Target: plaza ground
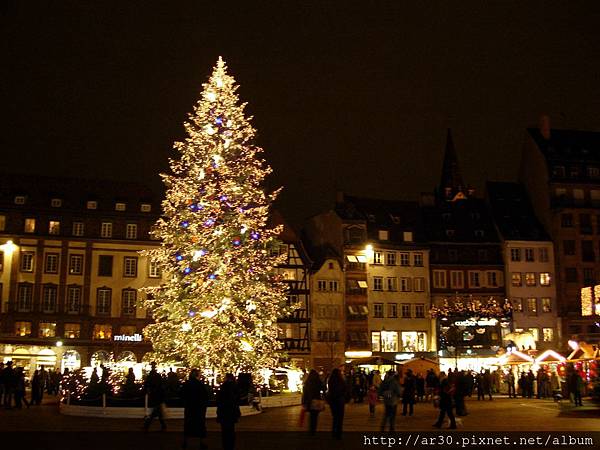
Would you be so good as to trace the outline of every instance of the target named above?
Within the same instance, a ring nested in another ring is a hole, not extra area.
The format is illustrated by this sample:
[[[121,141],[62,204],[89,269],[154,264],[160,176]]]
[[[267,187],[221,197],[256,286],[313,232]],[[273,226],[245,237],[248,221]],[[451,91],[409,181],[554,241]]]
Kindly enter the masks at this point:
[[[159,432],[159,423],[154,423],[149,433],[142,431],[142,420],[74,417],[59,414],[56,399],[49,398],[40,406],[19,410],[0,410],[0,433],[4,442],[11,441],[22,448],[61,449],[170,449],[181,448],[182,420],[167,420],[167,432]],[[309,437],[299,425],[300,407],[272,408],[257,416],[242,417],[237,427],[239,449],[276,449],[311,448],[360,448],[351,446],[358,443],[362,432],[378,434],[383,407],[379,404],[376,418],[369,418],[367,404],[348,404],[343,428],[347,432],[342,442],[332,440],[329,435],[331,416],[328,409],[320,414],[319,431],[323,432],[314,437]],[[479,401],[470,398],[467,403],[469,414],[462,418],[462,426],[456,431],[443,431],[443,433],[458,433],[488,431],[534,431],[539,432],[558,431],[583,432],[600,431],[600,409],[590,404],[580,408],[573,408],[567,403],[560,405],[550,400],[524,399],[511,399],[500,397],[493,400]],[[411,417],[398,416],[396,431],[402,433],[438,431],[431,427],[437,416],[437,410],[429,403],[420,403],[415,405],[415,414]],[[208,440],[210,448],[220,449],[219,436],[219,426],[214,419],[206,421],[210,434]],[[199,448],[195,442],[192,448]]]

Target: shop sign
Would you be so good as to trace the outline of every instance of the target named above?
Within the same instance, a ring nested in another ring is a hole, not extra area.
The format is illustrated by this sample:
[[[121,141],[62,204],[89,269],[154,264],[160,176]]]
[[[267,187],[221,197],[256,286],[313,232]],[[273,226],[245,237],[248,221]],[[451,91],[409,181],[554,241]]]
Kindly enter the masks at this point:
[[[142,342],[144,337],[140,334],[137,333],[133,335],[128,335],[122,334],[113,336],[113,341],[128,342]]]
[[[395,355],[395,359],[398,360],[407,360],[414,359],[415,356],[414,353],[399,353]]]
[[[493,318],[491,319],[483,319],[475,320],[471,319],[462,321],[455,321],[453,325],[458,326],[470,327],[477,326],[481,327],[488,326],[493,326],[497,325],[498,321],[497,319]]]

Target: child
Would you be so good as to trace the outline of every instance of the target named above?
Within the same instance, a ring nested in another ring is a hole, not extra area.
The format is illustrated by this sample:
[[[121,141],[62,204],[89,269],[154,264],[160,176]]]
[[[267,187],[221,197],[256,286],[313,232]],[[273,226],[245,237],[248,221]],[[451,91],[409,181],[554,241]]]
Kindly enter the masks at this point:
[[[378,402],[378,395],[376,387],[372,385],[369,390],[368,395],[368,401],[369,407],[370,417],[374,417],[375,415],[375,407]]]

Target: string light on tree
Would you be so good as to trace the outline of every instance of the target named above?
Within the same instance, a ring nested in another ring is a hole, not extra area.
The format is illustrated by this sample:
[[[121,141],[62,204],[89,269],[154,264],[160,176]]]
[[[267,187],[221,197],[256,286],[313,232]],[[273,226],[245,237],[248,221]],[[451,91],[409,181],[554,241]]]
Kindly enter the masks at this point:
[[[174,145],[180,156],[170,161],[172,174],[162,176],[167,188],[162,217],[158,222],[154,234],[162,243],[161,247],[145,252],[165,273],[165,282],[160,286],[147,289],[149,294],[145,302],[156,322],[146,326],[145,333],[153,343],[156,358],[166,361],[178,360],[188,365],[222,373],[248,371],[258,374],[261,369],[276,367],[280,348],[276,318],[291,314],[293,307],[286,306],[286,287],[276,276],[274,268],[283,261],[283,256],[271,256],[270,247],[280,244],[274,239],[281,230],[267,228],[266,224],[270,205],[280,191],[267,194],[262,187],[265,177],[272,171],[261,158],[262,150],[253,144],[255,132],[244,114],[244,104],[239,103],[234,80],[228,73],[225,63],[219,59],[189,120],[185,123],[186,139]]]

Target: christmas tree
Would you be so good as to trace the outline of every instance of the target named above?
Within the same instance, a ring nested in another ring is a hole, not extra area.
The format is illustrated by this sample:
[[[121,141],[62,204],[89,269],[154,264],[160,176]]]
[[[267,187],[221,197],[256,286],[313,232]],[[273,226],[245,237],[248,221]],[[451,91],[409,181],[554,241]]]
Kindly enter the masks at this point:
[[[180,156],[170,162],[172,174],[162,176],[167,188],[162,217],[157,223],[154,234],[163,245],[146,253],[164,273],[162,285],[149,289],[146,303],[155,321],[146,327],[145,332],[151,341],[157,357],[163,360],[180,361],[189,366],[211,370],[219,374],[245,372],[258,373],[260,369],[276,367],[279,351],[277,319],[292,312],[286,304],[286,288],[277,277],[274,267],[283,261],[270,249],[279,245],[275,238],[281,229],[267,227],[268,210],[279,191],[266,195],[261,183],[272,170],[260,157],[262,150],[252,144],[255,132],[244,112],[245,104],[239,104],[234,78],[227,74],[226,64],[220,57],[208,82],[204,84],[202,95],[185,125],[187,137],[174,145]]]

